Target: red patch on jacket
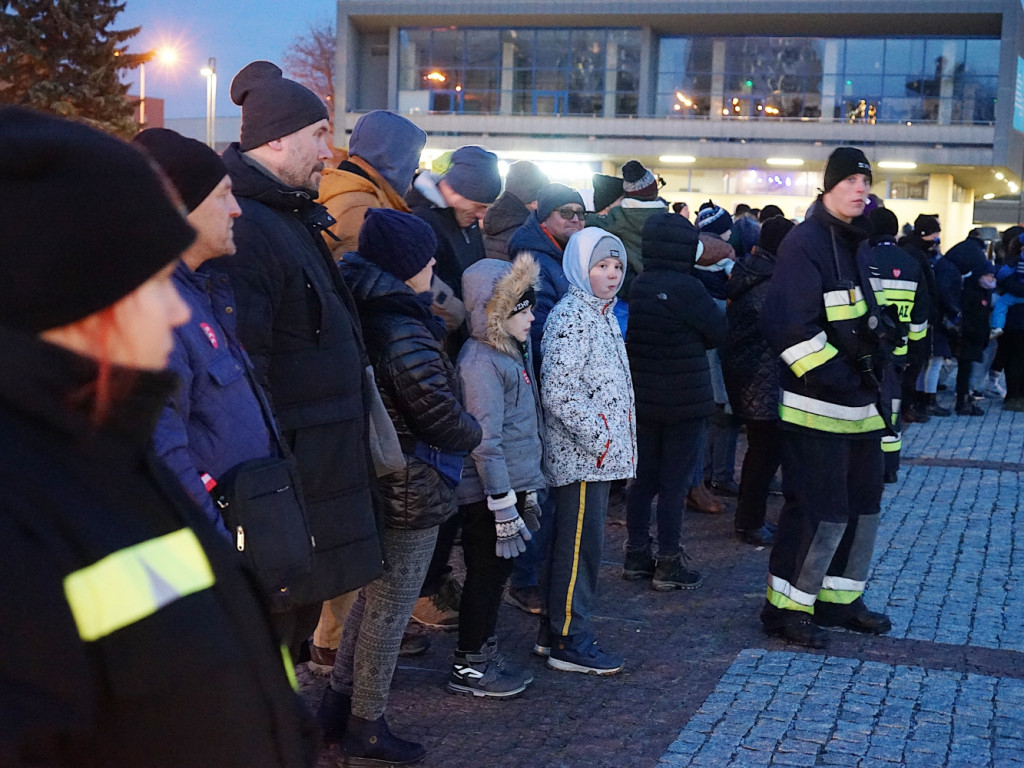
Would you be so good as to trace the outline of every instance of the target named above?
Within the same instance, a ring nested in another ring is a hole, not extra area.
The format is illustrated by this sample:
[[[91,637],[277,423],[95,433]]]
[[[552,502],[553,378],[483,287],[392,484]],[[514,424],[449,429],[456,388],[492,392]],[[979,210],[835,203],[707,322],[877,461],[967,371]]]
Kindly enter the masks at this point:
[[[524,368],[522,372],[524,380],[527,385],[528,386],[532,386],[530,378],[526,369]]]
[[[898,278],[901,274],[901,270],[895,267],[892,271],[894,277]]]
[[[219,342],[216,334],[209,324],[201,321],[200,326],[206,335],[214,349],[219,349]]]

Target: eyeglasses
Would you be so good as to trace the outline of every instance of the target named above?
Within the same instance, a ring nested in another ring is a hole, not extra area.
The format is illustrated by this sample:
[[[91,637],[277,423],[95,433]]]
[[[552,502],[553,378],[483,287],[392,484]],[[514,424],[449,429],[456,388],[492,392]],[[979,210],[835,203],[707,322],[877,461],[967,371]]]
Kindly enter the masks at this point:
[[[586,212],[584,209],[578,209],[566,206],[555,209],[561,218],[568,221],[573,219],[574,217],[578,218],[580,222],[585,222]]]

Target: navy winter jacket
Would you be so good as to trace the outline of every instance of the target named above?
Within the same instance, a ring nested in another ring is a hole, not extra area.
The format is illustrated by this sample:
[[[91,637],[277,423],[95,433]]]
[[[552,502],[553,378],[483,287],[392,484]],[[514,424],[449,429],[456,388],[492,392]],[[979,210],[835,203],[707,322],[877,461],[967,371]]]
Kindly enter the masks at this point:
[[[164,407],[154,435],[154,447],[158,455],[178,477],[187,492],[222,533],[228,533],[200,477],[207,473],[216,481],[231,468],[247,460],[275,455],[276,445],[246,371],[251,371],[251,362],[235,336],[235,326],[234,297],[227,277],[212,270],[196,273],[180,261],[173,275],[174,284],[192,312],[190,322],[175,329],[175,346],[167,366],[181,379],[181,386]]]
[[[513,234],[509,242],[508,257],[513,260],[519,252],[528,251],[532,253],[540,266],[540,284],[536,294],[536,305],[533,309],[534,321],[531,327],[531,342],[534,353],[534,371],[539,381],[539,375],[542,358],[540,351],[544,327],[551,310],[568,291],[569,284],[562,266],[562,250],[543,229],[535,211],[530,213],[524,224]]]

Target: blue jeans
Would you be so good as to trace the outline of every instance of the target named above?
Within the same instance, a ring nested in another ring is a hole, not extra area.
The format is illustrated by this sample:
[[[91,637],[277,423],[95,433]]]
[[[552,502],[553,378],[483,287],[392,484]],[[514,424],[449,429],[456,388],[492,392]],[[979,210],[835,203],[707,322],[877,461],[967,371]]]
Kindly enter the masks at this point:
[[[654,424],[638,422],[637,429],[638,458],[636,478],[629,491],[626,508],[627,531],[628,535],[627,546],[631,549],[647,548],[650,540],[649,531],[653,498],[657,494],[658,557],[676,557],[680,551],[680,539],[684,501],[689,489],[692,469],[702,448],[707,419],[699,418],[671,424]]]
[[[718,412],[711,417],[710,424],[706,437],[703,460],[703,479],[723,483],[733,482],[735,473],[735,461],[739,431],[739,423],[735,416],[726,412],[724,406],[718,405]]]
[[[513,559],[513,568],[510,579],[510,586],[518,589],[536,585],[547,578],[542,572],[547,555],[547,549],[554,523],[555,507],[555,495],[545,488],[537,490],[538,502],[541,508],[540,530],[534,532],[531,540],[526,543],[526,550]]]

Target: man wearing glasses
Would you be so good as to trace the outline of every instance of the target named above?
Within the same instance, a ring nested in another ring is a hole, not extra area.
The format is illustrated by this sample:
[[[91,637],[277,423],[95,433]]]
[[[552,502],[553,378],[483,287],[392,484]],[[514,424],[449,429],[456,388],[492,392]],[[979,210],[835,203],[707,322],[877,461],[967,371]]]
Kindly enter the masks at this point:
[[[586,212],[582,198],[576,190],[559,183],[549,183],[540,190],[537,200],[537,208],[513,235],[509,243],[509,256],[512,260],[520,252],[527,251],[532,253],[540,265],[540,286],[536,293],[536,305],[533,311],[535,319],[531,327],[531,341],[534,370],[539,380],[540,362],[540,344],[544,326],[549,312],[568,290],[568,283],[562,268],[562,256],[565,245],[573,234],[583,229]]]

